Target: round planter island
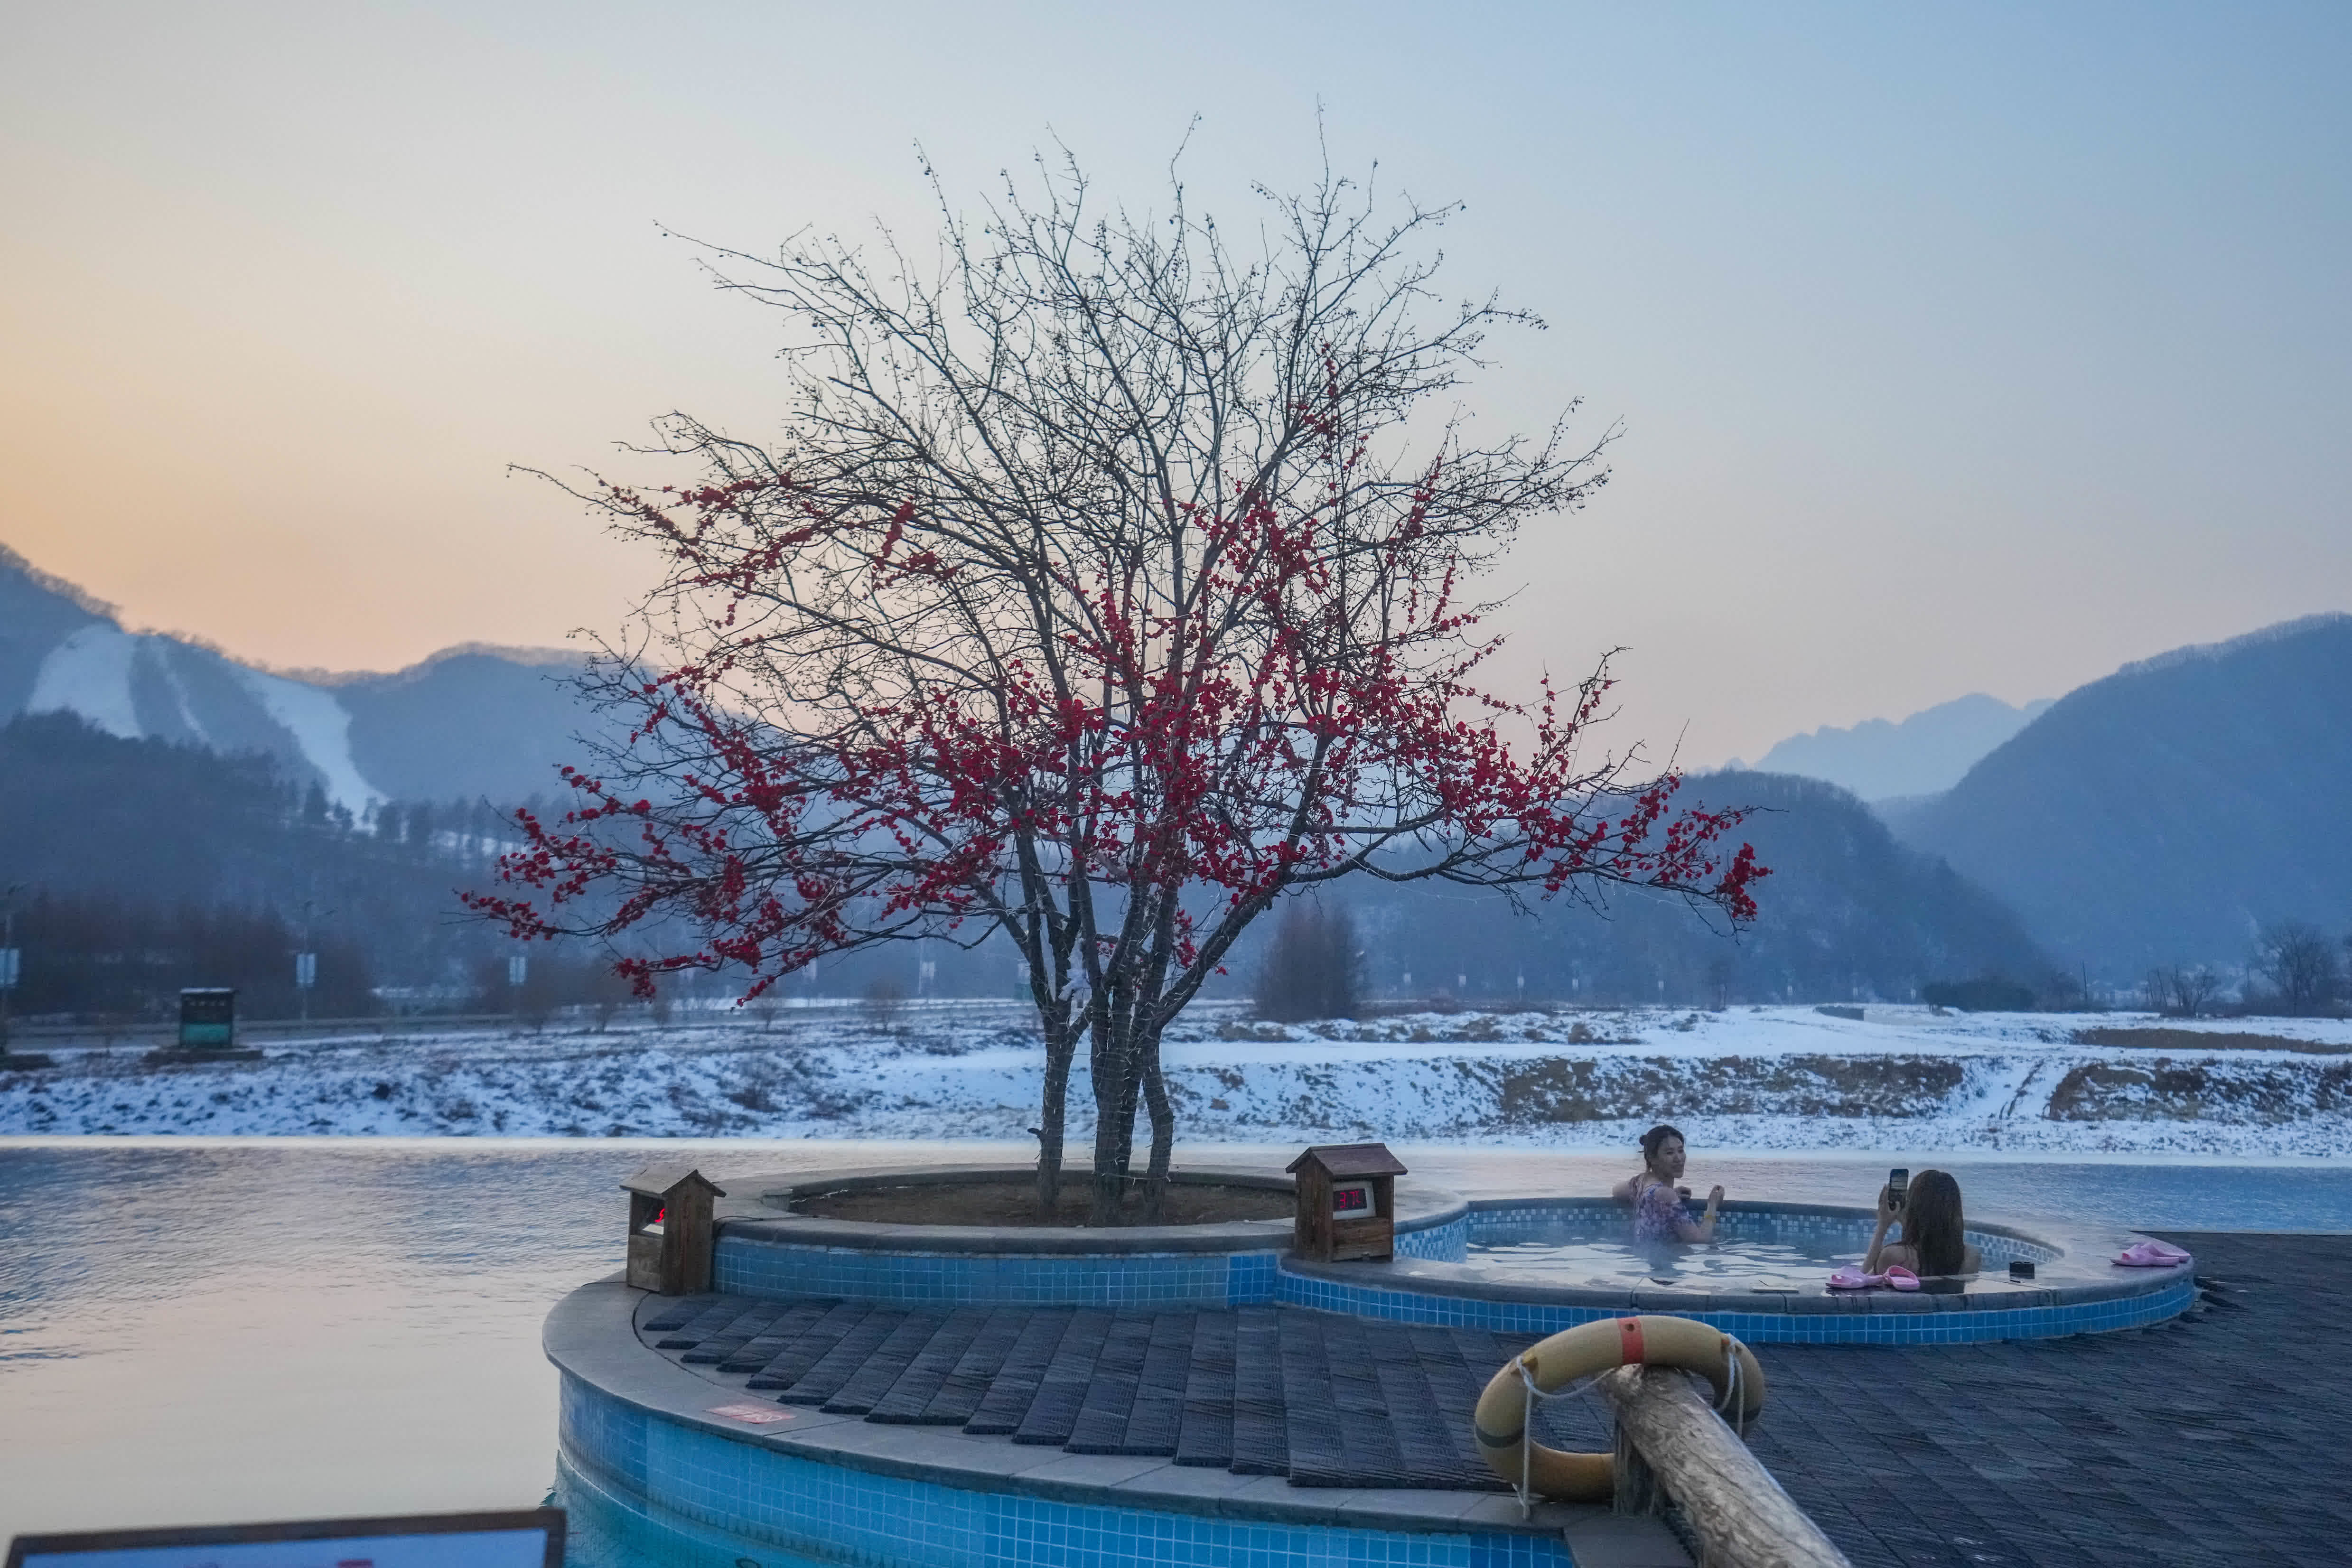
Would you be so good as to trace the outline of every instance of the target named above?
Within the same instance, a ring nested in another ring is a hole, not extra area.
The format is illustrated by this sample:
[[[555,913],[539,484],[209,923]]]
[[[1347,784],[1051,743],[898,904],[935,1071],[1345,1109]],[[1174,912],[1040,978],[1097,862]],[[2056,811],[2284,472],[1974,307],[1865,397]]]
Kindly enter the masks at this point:
[[[734,1181],[718,1206],[712,1287],[720,1292],[881,1301],[1103,1306],[1237,1306],[1277,1300],[1280,1259],[1290,1245],[1295,1223],[1289,1215],[1186,1225],[1076,1226],[902,1224],[820,1217],[794,1210],[815,1196],[1033,1179],[1027,1166],[840,1171]],[[1432,1261],[1459,1261],[1467,1255],[1470,1206],[1458,1194],[1400,1180],[1395,1197],[1396,1255]],[[1276,1171],[1202,1168],[1171,1172],[1171,1187],[1230,1187],[1288,1198],[1293,1179]],[[1079,1171],[1068,1179],[1076,1186],[1089,1179]]]

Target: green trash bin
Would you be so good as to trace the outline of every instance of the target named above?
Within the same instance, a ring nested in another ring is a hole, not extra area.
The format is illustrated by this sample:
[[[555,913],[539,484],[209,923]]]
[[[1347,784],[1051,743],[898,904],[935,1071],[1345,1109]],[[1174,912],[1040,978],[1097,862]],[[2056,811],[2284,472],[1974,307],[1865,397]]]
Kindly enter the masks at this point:
[[[234,1045],[236,990],[230,987],[184,988],[180,994],[179,1046],[184,1049],[226,1049]]]

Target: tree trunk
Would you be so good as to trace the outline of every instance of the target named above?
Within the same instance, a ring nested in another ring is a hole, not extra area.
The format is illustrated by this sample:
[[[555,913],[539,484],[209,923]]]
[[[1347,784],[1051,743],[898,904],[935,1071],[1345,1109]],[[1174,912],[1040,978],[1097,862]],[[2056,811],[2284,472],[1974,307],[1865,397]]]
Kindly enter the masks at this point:
[[[1142,1042],[1130,1032],[1123,1056],[1124,1068],[1118,1121],[1117,1171],[1123,1179],[1131,1173],[1135,1121],[1140,1100],[1146,1057]]]
[[[1145,1048],[1140,1076],[1151,1129],[1151,1139],[1147,1180],[1145,1184],[1142,1224],[1154,1224],[1160,1221],[1169,1181],[1174,1125],[1172,1106],[1166,1088],[1160,1059],[1159,1039],[1156,1033]]]
[[[1679,1370],[1632,1367],[1605,1373],[1595,1384],[1612,1406],[1622,1439],[1640,1453],[1668,1499],[1680,1507],[1700,1543],[1701,1568],[1851,1568],[1846,1558],[1792,1500]]]
[[[1046,1056],[1040,1123],[1036,1131],[1040,1144],[1036,1182],[1041,1220],[1052,1220],[1058,1200],[1065,1150],[1067,1087],[1076,1043],[1075,1031],[1066,1023],[1058,1028],[1048,1026],[1045,1042]]]
[[[1092,1088],[1097,1111],[1093,1174],[1094,1189],[1089,1225],[1110,1226],[1118,1222],[1124,1191],[1124,1153],[1131,1143],[1131,1126],[1135,1100],[1132,1081],[1134,1063],[1122,1032],[1107,1024],[1097,1026],[1090,1059]],[[1127,1125],[1120,1123],[1123,1110]]]

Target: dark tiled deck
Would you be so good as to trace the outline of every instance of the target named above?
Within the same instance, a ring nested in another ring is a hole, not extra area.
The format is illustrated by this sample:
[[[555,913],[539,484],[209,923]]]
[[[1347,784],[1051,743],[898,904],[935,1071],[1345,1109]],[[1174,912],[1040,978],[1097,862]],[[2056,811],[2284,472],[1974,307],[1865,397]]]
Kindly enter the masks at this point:
[[[1486,1380],[1529,1340],[1472,1330],[1390,1323],[1289,1309],[1134,1311],[1062,1307],[906,1307],[827,1300],[782,1301],[723,1296],[691,1299],[641,1316],[639,1336],[669,1356],[730,1386],[877,1424],[943,1426],[1078,1454],[1166,1458],[1180,1465],[1286,1478],[1297,1487],[1507,1490],[1475,1450],[1469,1413]],[[1557,1447],[1606,1449],[1609,1427],[1596,1403],[1582,1394],[1545,1405],[1538,1428]]]
[[[1754,1451],[1861,1568],[2014,1564],[2307,1564],[2352,1562],[2352,1488],[2344,1472],[2352,1448],[2352,1237],[2165,1233],[2196,1253],[2206,1300],[2180,1320],[2144,1330],[2055,1341],[1898,1350],[1767,1345],[1757,1351],[1771,1380],[1771,1402],[1751,1438]]]
[[[2175,1235],[2197,1254],[2206,1300],[2183,1318],[2147,1330],[2051,1341],[1927,1347],[1759,1345],[1772,1396],[1751,1437],[1755,1452],[1861,1568],[2014,1564],[2296,1564],[2352,1561],[2352,1488],[2342,1473],[2352,1447],[2352,1237]],[[877,1424],[947,1426],[1076,1454],[1171,1457],[1175,1464],[1287,1478],[1296,1486],[1501,1489],[1473,1449],[1468,1411],[1487,1377],[1527,1342],[1518,1337],[1359,1320],[1296,1309],[1136,1312],[1064,1308],[934,1308],[702,1298],[641,1315],[641,1337],[718,1383]],[[1545,1406],[1538,1429],[1556,1447],[1606,1449],[1609,1425],[1590,1395]]]

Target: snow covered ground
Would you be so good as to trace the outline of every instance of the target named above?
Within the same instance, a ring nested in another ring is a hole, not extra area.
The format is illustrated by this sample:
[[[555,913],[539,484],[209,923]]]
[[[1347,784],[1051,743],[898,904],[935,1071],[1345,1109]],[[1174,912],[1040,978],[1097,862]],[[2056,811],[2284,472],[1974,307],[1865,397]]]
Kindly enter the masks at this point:
[[[1853,1019],[1806,1008],[1435,1015],[1293,1026],[1255,1024],[1235,1008],[1202,1006],[1171,1033],[1165,1054],[1185,1142],[1289,1142],[1344,1136],[1621,1151],[1650,1121],[1671,1119],[1709,1149],[2093,1152],[2252,1157],[2352,1155],[2352,1021],[2249,1019],[2173,1023],[2141,1015],[1951,1015],[1872,1005]],[[156,1067],[131,1049],[61,1053],[56,1069],[0,1074],[0,1134],[115,1133],[940,1138],[1019,1138],[1035,1120],[1042,1054],[1022,1008],[952,1001],[875,1018],[853,1008],[807,1009],[607,1033],[566,1029],[271,1043],[262,1062]],[[1089,1109],[1082,1058],[1072,1093],[1074,1120]]]

